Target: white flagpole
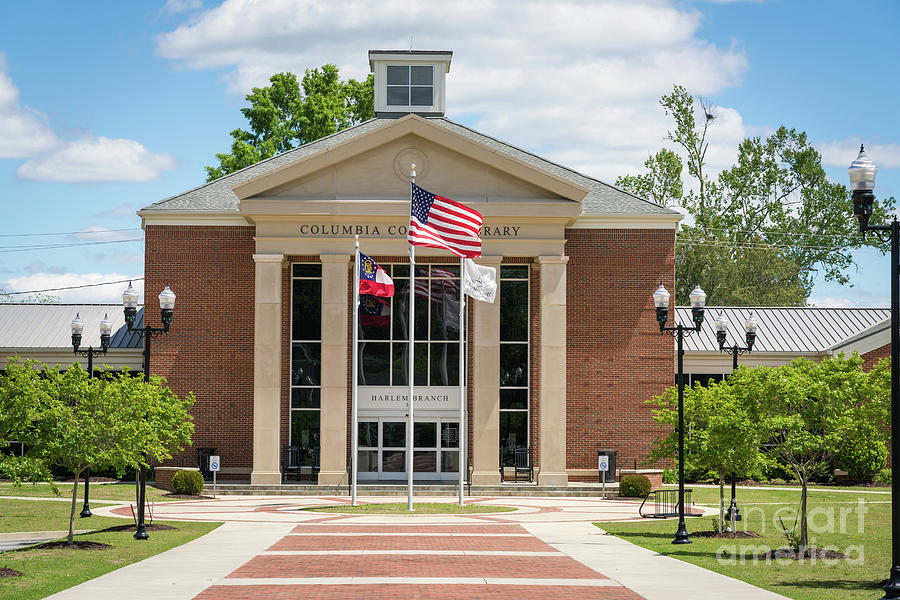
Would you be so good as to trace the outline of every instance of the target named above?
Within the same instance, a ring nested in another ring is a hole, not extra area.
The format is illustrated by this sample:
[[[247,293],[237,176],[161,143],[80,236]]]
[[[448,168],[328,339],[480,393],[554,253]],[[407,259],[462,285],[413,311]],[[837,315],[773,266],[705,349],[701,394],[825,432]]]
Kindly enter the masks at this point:
[[[465,316],[464,271],[465,266],[463,257],[460,257],[459,304],[459,317],[458,330],[460,338],[459,365],[459,379],[460,397],[458,439],[459,456],[458,460],[459,482],[459,506],[464,506],[464,489],[465,441],[465,437],[466,379],[465,369],[466,361]]]
[[[410,243],[409,252],[410,259],[409,286],[409,341],[408,364],[408,381],[409,385],[408,404],[407,447],[408,506],[408,511],[413,511],[413,451],[414,437],[413,433],[414,421],[414,340],[415,318],[414,314],[415,304],[415,246]],[[411,184],[415,184],[415,164],[410,164],[410,171]],[[412,214],[412,185],[410,191],[410,214]]]
[[[358,361],[359,293],[360,274],[359,269],[359,235],[355,235],[353,294],[352,342],[351,395],[351,501],[352,507],[357,505],[358,444]]]

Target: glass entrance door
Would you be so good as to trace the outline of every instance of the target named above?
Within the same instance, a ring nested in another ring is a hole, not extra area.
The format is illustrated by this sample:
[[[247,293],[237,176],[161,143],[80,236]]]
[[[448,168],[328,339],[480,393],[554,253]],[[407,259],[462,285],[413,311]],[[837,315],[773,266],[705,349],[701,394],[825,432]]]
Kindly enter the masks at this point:
[[[393,417],[359,420],[358,480],[405,480],[407,476],[406,469],[406,422]],[[415,480],[457,481],[459,464],[459,430],[458,419],[424,418],[415,420],[413,432],[413,464]]]

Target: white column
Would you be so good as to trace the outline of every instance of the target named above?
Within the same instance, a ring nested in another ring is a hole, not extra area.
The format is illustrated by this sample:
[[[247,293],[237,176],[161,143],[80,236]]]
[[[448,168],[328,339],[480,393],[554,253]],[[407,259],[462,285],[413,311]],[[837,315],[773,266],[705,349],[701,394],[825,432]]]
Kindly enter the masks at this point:
[[[540,389],[540,416],[539,420],[540,440],[540,466],[538,481],[540,485],[567,485],[566,460],[566,274],[567,256],[538,256],[540,271]]]
[[[254,349],[253,463],[251,485],[281,484],[280,457],[280,441],[282,334],[282,254],[254,254],[255,268]]]
[[[348,394],[349,351],[348,346],[348,294],[349,270],[352,254],[320,255],[322,266],[322,305],[321,320],[322,342],[322,366],[320,428],[320,469],[318,481],[319,485],[343,485],[347,484],[346,461]]]
[[[474,325],[469,342],[473,352],[472,421],[473,485],[496,485],[500,484],[499,463],[499,435],[500,311],[501,299],[499,289],[495,303],[473,302]],[[480,264],[499,268],[502,256],[486,256],[476,260]]]

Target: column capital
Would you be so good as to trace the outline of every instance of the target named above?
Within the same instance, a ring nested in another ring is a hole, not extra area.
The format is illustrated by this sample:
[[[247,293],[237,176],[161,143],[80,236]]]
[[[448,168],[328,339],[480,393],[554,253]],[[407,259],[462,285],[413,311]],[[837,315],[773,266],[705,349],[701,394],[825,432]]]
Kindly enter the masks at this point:
[[[346,263],[352,261],[352,255],[348,254],[321,254],[319,258],[322,263]]]
[[[567,264],[569,260],[569,256],[564,255],[560,256],[551,255],[549,256],[544,255],[536,257],[539,264]]]
[[[279,263],[283,262],[284,258],[284,254],[253,254],[252,257],[255,263]]]

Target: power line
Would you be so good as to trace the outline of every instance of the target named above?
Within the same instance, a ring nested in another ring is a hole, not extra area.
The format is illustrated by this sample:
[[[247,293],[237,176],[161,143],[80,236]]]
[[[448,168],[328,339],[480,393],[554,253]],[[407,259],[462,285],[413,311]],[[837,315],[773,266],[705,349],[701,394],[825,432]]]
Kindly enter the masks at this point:
[[[80,231],[68,232],[44,233],[33,233],[11,234],[0,234],[0,238],[17,237],[51,236],[64,235],[86,235],[101,234],[113,232],[140,231],[140,228],[125,228],[123,229],[84,230]]]
[[[84,242],[57,244],[34,245],[28,246],[0,246],[0,253],[4,253],[53,249],[75,247],[112,244],[132,242],[143,242],[144,238],[134,238],[130,239],[108,241]]]
[[[140,281],[144,280],[144,277],[135,277],[128,279],[92,284],[88,284],[47,289],[26,291],[3,292],[0,295],[14,295],[31,294],[51,292],[102,286],[115,284],[119,284],[127,282]]]

